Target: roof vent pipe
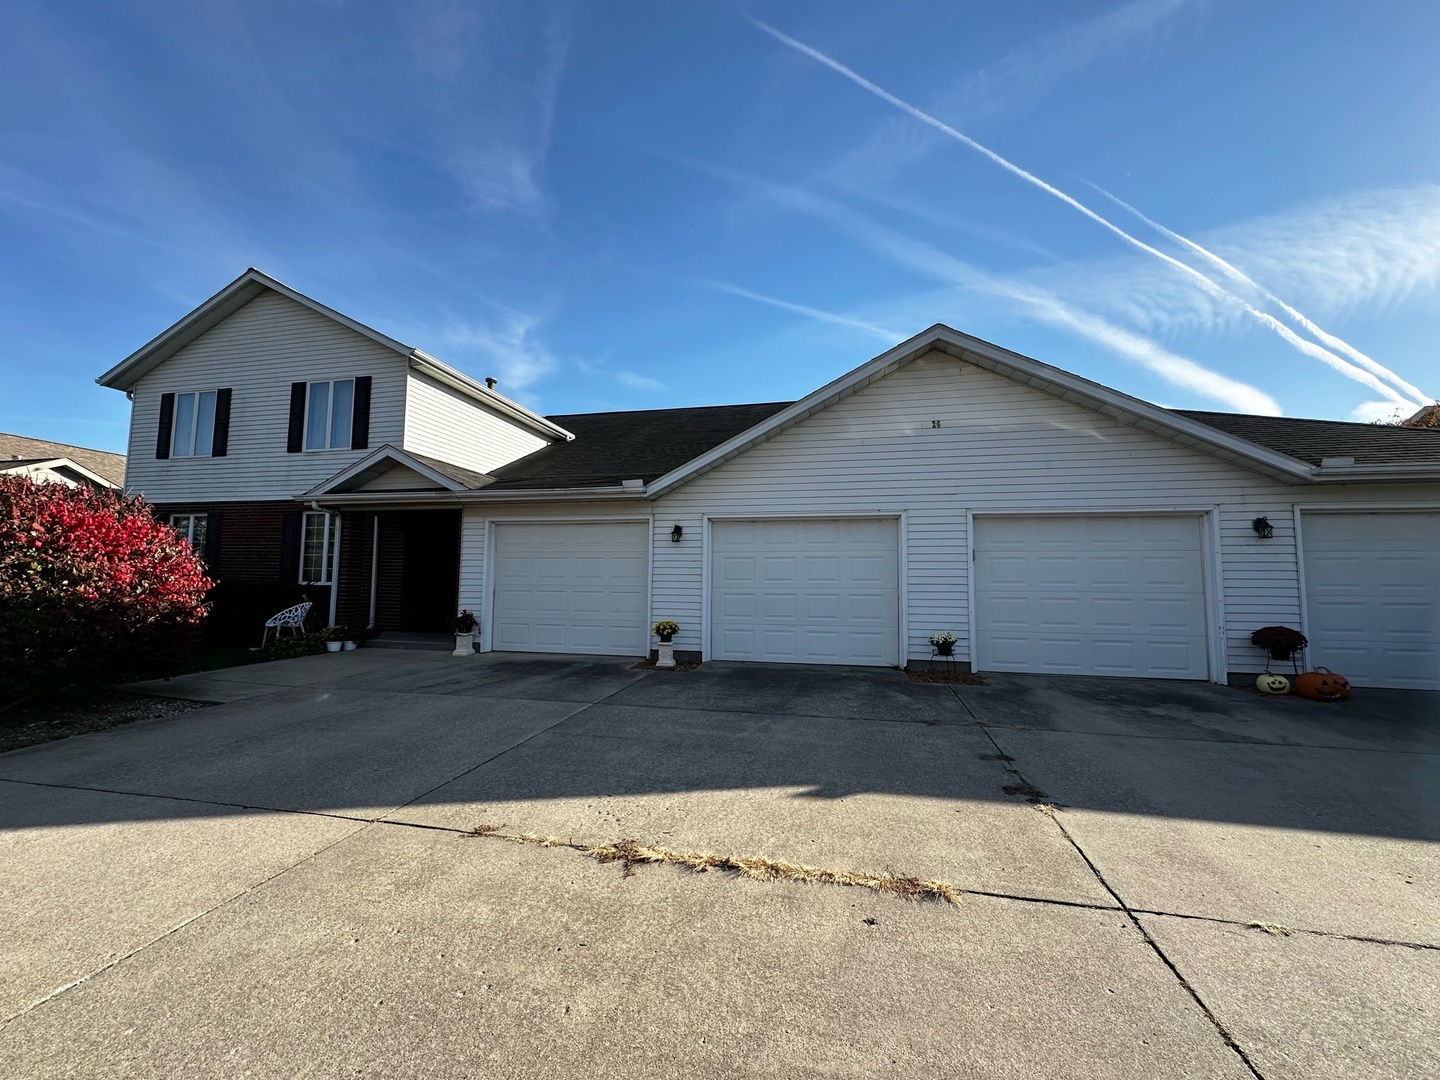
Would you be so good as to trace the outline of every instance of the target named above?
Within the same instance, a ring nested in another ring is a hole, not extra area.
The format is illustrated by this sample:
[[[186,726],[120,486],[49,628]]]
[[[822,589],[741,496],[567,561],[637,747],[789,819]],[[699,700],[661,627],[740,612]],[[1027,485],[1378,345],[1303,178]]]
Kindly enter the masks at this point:
[[[493,377],[487,377],[484,379],[487,389],[493,390],[497,383],[497,379]]]

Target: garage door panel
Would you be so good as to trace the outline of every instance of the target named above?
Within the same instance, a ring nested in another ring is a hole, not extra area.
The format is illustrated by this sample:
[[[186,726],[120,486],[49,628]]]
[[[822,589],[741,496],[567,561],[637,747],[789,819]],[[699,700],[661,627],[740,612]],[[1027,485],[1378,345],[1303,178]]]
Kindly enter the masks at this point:
[[[776,662],[893,665],[898,664],[898,528],[894,519],[792,519],[766,522],[715,522],[711,530],[711,656],[716,659],[753,660]],[[761,588],[757,588],[742,560],[742,553],[760,568]]]
[[[491,647],[502,650],[631,655],[643,655],[650,645],[646,619],[648,588],[647,529],[643,523],[590,522],[578,523],[497,524],[495,528],[495,593]]]
[[[1346,676],[1355,686],[1440,690],[1440,514],[1391,512],[1342,513],[1315,511],[1302,514],[1301,530],[1306,589],[1307,633],[1311,641],[1307,659],[1312,665],[1328,667]]]
[[[981,669],[1204,679],[1208,674],[1202,553],[1199,519],[1187,517],[1040,515],[1032,517],[981,518],[976,521],[976,656]]]

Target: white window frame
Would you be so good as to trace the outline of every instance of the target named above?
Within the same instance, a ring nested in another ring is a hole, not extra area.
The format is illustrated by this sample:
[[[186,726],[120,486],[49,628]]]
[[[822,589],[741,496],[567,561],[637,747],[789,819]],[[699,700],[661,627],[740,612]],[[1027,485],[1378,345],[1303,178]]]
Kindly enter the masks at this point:
[[[197,552],[202,551],[205,543],[204,537],[197,545],[195,537],[195,527],[197,522],[205,522],[205,533],[208,537],[208,513],[179,513],[170,515],[169,522],[170,526],[185,536],[191,545]],[[182,528],[180,522],[186,522]]]
[[[174,397],[174,409],[171,423],[170,458],[213,457],[216,410],[218,406],[218,388],[206,389],[176,393]],[[177,452],[177,436],[181,433],[177,422],[180,414],[180,400],[187,397],[195,398],[195,406],[192,411],[190,428],[191,444],[191,452],[187,454]],[[211,395],[217,406],[211,410],[210,438],[202,450],[198,444],[198,425],[200,414],[200,399],[207,394]]]
[[[305,420],[301,443],[303,452],[325,452],[338,449],[349,450],[353,441],[354,421],[355,385],[358,380],[354,377],[307,382],[305,405]],[[335,412],[335,386],[348,383],[351,387],[350,406],[350,435],[341,445],[333,445],[333,439]],[[311,404],[314,386],[329,386],[327,405],[325,416],[325,430],[322,446],[311,447]]]
[[[332,512],[306,510],[302,516],[299,543],[299,583],[306,585],[328,585],[332,583],[332,570],[338,534],[336,515]],[[310,580],[306,575],[306,558],[309,546],[308,541],[312,526],[312,518],[324,517],[324,536],[321,546],[321,566],[320,577]]]

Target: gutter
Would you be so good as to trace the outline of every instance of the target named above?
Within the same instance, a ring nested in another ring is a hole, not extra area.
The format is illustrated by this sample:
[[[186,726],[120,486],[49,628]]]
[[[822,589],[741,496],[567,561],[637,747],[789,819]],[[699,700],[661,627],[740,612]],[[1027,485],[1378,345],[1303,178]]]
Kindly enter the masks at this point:
[[[1404,481],[1411,480],[1440,479],[1440,464],[1428,463],[1419,464],[1318,466],[1310,470],[1310,477],[1317,481],[1340,482],[1351,480],[1373,481],[1391,479]]]

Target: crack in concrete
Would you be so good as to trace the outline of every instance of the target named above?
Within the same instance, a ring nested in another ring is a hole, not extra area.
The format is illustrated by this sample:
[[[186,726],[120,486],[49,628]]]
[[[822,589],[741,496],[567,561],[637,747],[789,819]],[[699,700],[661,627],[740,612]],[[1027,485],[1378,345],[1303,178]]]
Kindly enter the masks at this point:
[[[1092,859],[1061,821],[1053,805],[1045,815],[1052,819],[1062,835],[1085,863],[1100,885],[1115,901],[1136,931],[1170,972],[1212,1025],[1225,1043],[1237,1056],[1256,1080],[1266,1080],[1247,1053],[1159,944],[1139,920],[1137,912],[1130,907],[1105,877]],[[1015,765],[1007,765],[1006,771],[1020,777],[1027,786],[1034,788]],[[981,727],[999,755],[1006,753],[986,728]],[[973,713],[958,692],[950,687],[967,711]]]

